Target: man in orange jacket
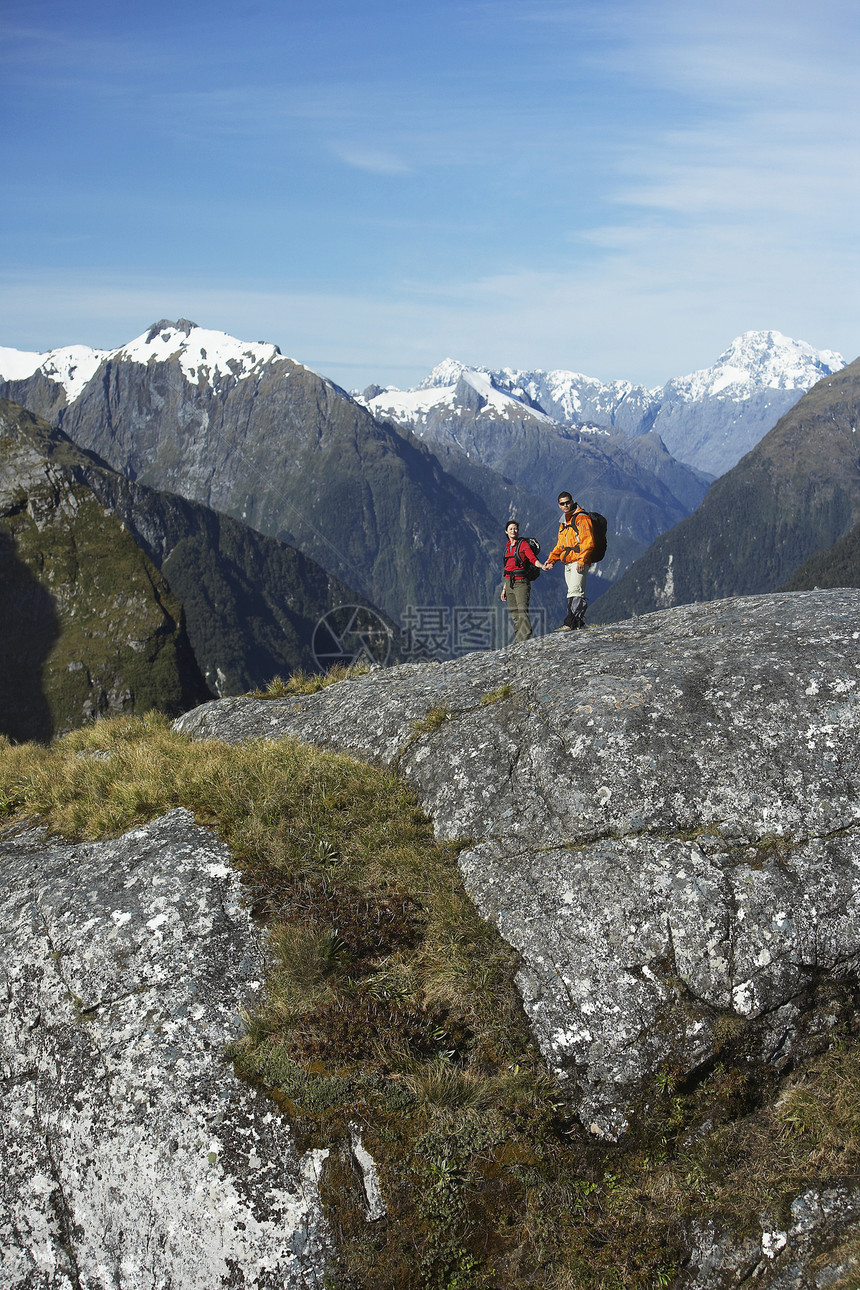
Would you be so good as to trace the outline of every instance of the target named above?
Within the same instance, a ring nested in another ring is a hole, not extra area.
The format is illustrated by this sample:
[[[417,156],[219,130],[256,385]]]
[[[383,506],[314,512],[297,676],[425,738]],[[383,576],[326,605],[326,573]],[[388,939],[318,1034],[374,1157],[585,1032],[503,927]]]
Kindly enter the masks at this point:
[[[559,494],[558,503],[563,510],[557,543],[540,567],[547,571],[557,562],[561,561],[564,566],[568,609],[566,619],[555,631],[570,631],[585,627],[585,613],[587,606],[585,595],[587,572],[595,545],[591,521],[587,513],[574,502],[571,493],[565,490]]]

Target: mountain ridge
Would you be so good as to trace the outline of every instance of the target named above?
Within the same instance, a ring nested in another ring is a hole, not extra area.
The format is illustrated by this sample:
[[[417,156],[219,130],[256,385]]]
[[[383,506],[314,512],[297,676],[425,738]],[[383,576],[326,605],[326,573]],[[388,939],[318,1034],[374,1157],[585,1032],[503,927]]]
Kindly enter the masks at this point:
[[[449,403],[458,384],[465,379],[487,403],[504,414],[513,405],[529,409],[538,421],[572,423],[618,429],[630,435],[657,432],[675,457],[711,474],[722,474],[755,444],[734,429],[731,440],[716,447],[700,434],[692,445],[684,443],[694,433],[684,409],[703,401],[714,404],[726,422],[725,408],[755,402],[753,433],[771,416],[760,436],[817,380],[846,366],[845,358],[834,350],[821,350],[772,329],[747,331],[734,339],[709,367],[667,380],[663,386],[649,387],[622,379],[605,382],[570,369],[526,369],[471,366],[449,357],[439,362],[417,386],[409,390],[376,386],[352,395],[369,410],[416,429],[429,407],[437,404],[432,391],[445,390]],[[40,353],[0,347],[0,379],[8,384],[40,378],[61,387],[66,405],[75,401],[103,363],[123,359],[144,364],[177,358],[189,382],[210,384],[213,390],[259,375],[265,364],[284,357],[277,345],[265,342],[246,342],[180,318],[174,323],[163,318],[133,340],[108,351],[73,345]],[[324,374],[313,373],[339,390]],[[313,370],[289,358],[296,367]]]
[[[106,352],[74,347],[42,355],[0,350],[0,391],[49,419],[127,478],[189,498],[299,549],[394,618],[416,605],[485,605],[497,599],[499,530],[513,512],[544,542],[555,538],[554,496],[560,487],[571,487],[582,505],[608,514],[612,532],[609,554],[593,584],[592,597],[700,504],[713,477],[673,455],[660,428],[681,432],[711,399],[711,429],[698,427],[699,440],[707,444],[727,416],[735,432],[741,409],[757,435],[770,425],[776,399],[794,403],[799,385],[840,356],[770,332],[747,333],[731,344],[713,367],[669,383],[674,402],[655,403],[655,393],[622,381],[606,387],[583,376],[579,395],[558,373],[491,372],[444,359],[409,397],[373,387],[358,399],[266,343],[242,341],[185,320],[160,320],[127,344]],[[554,414],[575,410],[598,412],[608,424],[559,421]],[[535,588],[536,605],[552,595],[547,584]]]
[[[429,444],[403,424],[375,415],[337,386],[266,346],[255,346],[181,321],[156,323],[135,340],[113,351],[93,351],[85,364],[80,352],[0,356],[0,392],[53,421],[76,443],[93,451],[128,478],[198,501],[302,550],[395,618],[411,605],[492,605],[498,598],[501,532],[516,505],[523,523],[539,525],[541,541],[554,540],[557,521],[553,495],[572,471],[607,485],[593,506],[614,517],[615,538],[602,574],[611,580],[663,530],[681,520],[701,499],[708,482],[689,468],[672,462],[661,446],[642,453],[627,436],[603,430],[566,429],[532,405],[526,393],[514,399],[499,383],[472,373],[459,377],[457,413],[467,410],[462,434]],[[494,414],[478,424],[493,439],[506,408],[516,410],[509,422],[514,455],[473,453],[468,421],[487,406]],[[536,588],[536,603],[552,593]]]
[[[710,367],[667,381],[663,386],[650,388],[623,380],[604,382],[571,370],[470,367],[450,357],[442,361],[414,388],[403,392],[393,387],[370,387],[361,398],[372,411],[402,421],[419,433],[443,405],[454,406],[457,387],[466,379],[477,386],[482,382],[495,392],[495,405],[509,417],[528,407],[536,419],[620,430],[629,435],[658,434],[674,457],[716,476],[728,469],[818,380],[845,367],[844,357],[832,350],[817,350],[806,342],[794,340],[775,330],[749,331],[734,339]]]
[[[54,422],[78,445],[96,452],[107,464],[129,478],[195,500],[302,551],[395,619],[410,606],[486,605],[498,576],[501,518],[490,515],[480,498],[447,474],[428,448],[402,428],[386,427],[336,385],[267,347],[262,350],[181,320],[182,325],[158,323],[128,345],[100,357],[99,364],[70,403],[59,381],[46,375],[48,360],[17,365],[15,379],[0,380],[0,393]]]

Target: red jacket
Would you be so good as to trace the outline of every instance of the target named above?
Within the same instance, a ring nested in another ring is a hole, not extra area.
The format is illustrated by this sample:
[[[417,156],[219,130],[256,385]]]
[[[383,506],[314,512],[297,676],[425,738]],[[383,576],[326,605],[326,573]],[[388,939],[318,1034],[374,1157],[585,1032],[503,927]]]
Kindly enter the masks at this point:
[[[521,566],[517,564],[517,554],[519,548],[519,558],[522,565],[526,560],[536,565],[537,559],[527,540],[519,537],[514,544],[507,542],[504,559],[504,575],[506,579],[521,580],[526,578]]]

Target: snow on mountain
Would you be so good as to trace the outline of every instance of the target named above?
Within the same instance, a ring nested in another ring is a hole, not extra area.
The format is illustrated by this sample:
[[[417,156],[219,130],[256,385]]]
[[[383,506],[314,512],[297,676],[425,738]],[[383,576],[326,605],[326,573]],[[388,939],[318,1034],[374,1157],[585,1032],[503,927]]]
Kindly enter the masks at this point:
[[[550,425],[555,425],[555,418],[536,408],[527,392],[521,388],[505,388],[509,384],[504,373],[491,373],[485,369],[469,368],[454,360],[447,359],[435,367],[418,387],[407,391],[389,387],[358,398],[375,417],[389,418],[412,427],[419,436],[430,414],[437,419],[447,413],[465,409],[488,419],[518,419],[525,416]]]
[[[403,391],[390,386],[383,390],[373,387],[373,394],[360,400],[376,415],[386,415],[409,425],[418,434],[431,412],[438,416],[445,408],[453,410],[460,404],[456,391],[460,382],[465,381],[488,401],[481,411],[486,417],[501,411],[506,416],[528,414],[539,421],[583,425],[615,426],[623,409],[619,428],[635,434],[643,418],[656,404],[658,392],[620,380],[605,384],[595,378],[568,370],[528,371],[507,367],[496,371],[468,366],[454,359],[445,358],[413,389]]]
[[[437,364],[416,389],[423,390],[452,387],[456,385],[461,373],[468,371],[482,371],[486,373],[488,369],[478,368],[469,368],[464,364],[454,359],[446,358],[441,363]]]
[[[479,383],[487,381],[499,392],[507,390],[510,397],[530,400],[553,419],[568,422],[594,421],[641,434],[645,418],[655,415],[662,404],[670,400],[697,401],[704,398],[721,397],[743,401],[755,392],[771,389],[805,391],[824,376],[844,368],[846,359],[834,351],[820,351],[803,341],[793,340],[776,331],[750,331],[735,339],[712,366],[672,380],[662,387],[650,388],[620,380],[605,383],[581,373],[563,369],[541,370],[470,368],[454,359],[446,358],[414,389],[402,392],[390,386],[367,402],[392,414],[399,407],[405,415],[425,413],[430,407],[453,402],[453,391],[462,376]]]
[[[197,383],[206,378],[215,385],[220,379],[231,376],[238,380],[247,378],[281,355],[277,346],[263,342],[251,343],[240,341],[223,332],[201,328],[185,319],[174,324],[166,322],[156,324],[146,333],[114,352],[116,358],[139,362],[145,365],[150,361],[164,361],[174,358],[178,360],[181,370],[188,380]]]
[[[72,402],[80,393],[105,358],[110,356],[110,351],[101,351],[79,345],[75,345],[43,353],[30,352],[0,347],[0,378],[7,381],[26,380],[41,371],[45,377],[63,386],[68,402]]]
[[[660,391],[660,405],[650,425],[674,456],[718,477],[733,467],[758,443],[814,384],[846,366],[842,355],[831,351],[818,351],[806,343],[790,339],[775,331],[750,331],[735,340],[711,367],[671,381]]]
[[[676,458],[712,474],[721,474],[738,461],[814,383],[846,366],[842,355],[788,338],[776,331],[750,331],[736,338],[712,366],[669,381],[664,387],[651,389],[622,380],[607,382],[562,368],[550,371],[472,367],[447,357],[412,390],[373,387],[357,398],[374,415],[408,425],[418,436],[444,439],[454,433],[453,423],[463,416],[477,417],[480,423],[499,422],[610,428],[635,436],[654,430]],[[0,382],[25,381],[38,374],[62,387],[67,405],[74,402],[105,360],[123,360],[143,364],[176,360],[189,382],[216,390],[257,375],[283,356],[275,344],[245,342],[181,319],[177,322],[161,321],[130,342],[114,350],[98,350],[76,345],[39,354],[0,348]]]
[[[580,373],[559,369],[546,372],[538,370],[528,372],[505,368],[502,373],[511,383],[521,388],[546,412],[557,420],[567,423],[594,422],[598,424],[616,427],[630,433],[635,433],[642,419],[655,404],[659,392],[621,380],[605,383]]]
[[[130,342],[114,350],[99,350],[77,345],[41,353],[29,352],[0,347],[0,381],[25,380],[39,372],[63,386],[68,404],[74,402],[102,363],[107,360],[125,360],[147,365],[150,361],[162,362],[176,358],[185,377],[196,385],[206,380],[215,388],[225,377],[240,381],[260,372],[265,365],[282,356],[277,346],[263,342],[251,343],[238,340],[223,332],[202,328],[184,318],[175,323],[164,321],[158,323]]]
[[[710,397],[730,398],[739,401],[748,398],[751,393],[767,389],[794,390],[803,393],[820,379],[842,369],[846,365],[845,358],[833,351],[818,351],[805,342],[788,338],[777,331],[750,331],[737,338],[712,366],[671,381],[661,391],[664,400],[681,398],[686,401],[696,401]]]

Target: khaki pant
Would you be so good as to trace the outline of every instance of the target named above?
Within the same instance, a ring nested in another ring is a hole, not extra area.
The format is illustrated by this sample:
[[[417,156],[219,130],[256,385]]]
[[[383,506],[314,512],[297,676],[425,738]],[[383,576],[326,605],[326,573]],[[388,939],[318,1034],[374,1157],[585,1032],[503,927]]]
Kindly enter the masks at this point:
[[[531,585],[529,581],[523,579],[512,582],[506,579],[506,600],[512,619],[515,632],[515,639],[517,643],[531,638],[533,634],[529,613],[529,606]]]
[[[576,561],[564,564],[564,573],[566,585],[566,593],[568,600],[576,599],[585,595],[587,575],[587,565],[585,571],[579,573]]]
[[[587,575],[587,566],[584,572],[578,572],[576,561],[564,565],[567,601],[567,614],[564,620],[564,625],[574,628],[585,625],[585,612],[588,604],[585,594]]]

